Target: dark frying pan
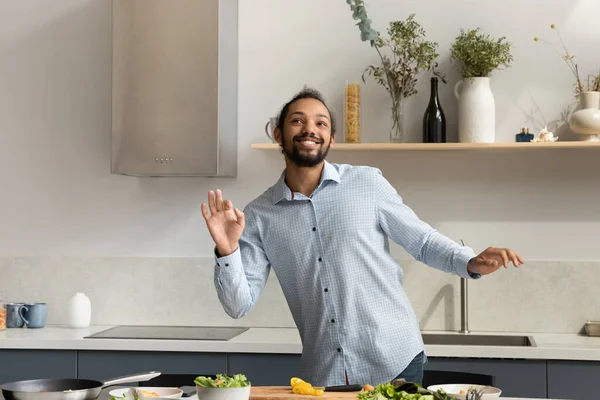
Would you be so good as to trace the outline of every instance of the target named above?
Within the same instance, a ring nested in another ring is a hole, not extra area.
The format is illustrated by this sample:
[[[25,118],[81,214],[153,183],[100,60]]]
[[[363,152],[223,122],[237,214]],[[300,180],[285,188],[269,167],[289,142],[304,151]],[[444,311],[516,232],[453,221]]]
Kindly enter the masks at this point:
[[[130,383],[147,381],[160,375],[160,373],[155,371],[137,374],[124,376],[102,381],[82,379],[41,379],[21,381],[6,383],[0,386],[3,395],[6,400],[95,400],[99,395],[102,389],[106,387],[126,383]]]

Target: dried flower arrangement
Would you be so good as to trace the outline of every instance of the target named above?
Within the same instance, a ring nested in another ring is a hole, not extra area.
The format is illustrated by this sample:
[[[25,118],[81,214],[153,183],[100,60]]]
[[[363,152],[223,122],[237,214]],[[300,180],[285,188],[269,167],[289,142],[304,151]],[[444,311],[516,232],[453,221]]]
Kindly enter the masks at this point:
[[[578,65],[574,60],[575,56],[569,52],[556,25],[551,23],[550,28],[555,31],[561,43],[564,52],[560,51],[548,41],[539,37],[535,37],[533,41],[546,43],[555,51],[556,51],[565,62],[575,77],[575,93],[580,93],[585,91],[584,86],[580,78]],[[587,81],[587,91],[600,91],[600,70],[597,75],[589,74]]]

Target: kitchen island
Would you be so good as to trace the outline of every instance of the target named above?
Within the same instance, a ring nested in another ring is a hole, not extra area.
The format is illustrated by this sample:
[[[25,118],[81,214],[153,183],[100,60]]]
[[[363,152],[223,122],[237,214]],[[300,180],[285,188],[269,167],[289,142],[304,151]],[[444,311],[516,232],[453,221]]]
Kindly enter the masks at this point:
[[[500,397],[499,400],[538,400],[540,399],[528,398],[505,397]],[[98,400],[108,400],[111,398],[108,394],[108,390],[106,390],[99,396]],[[186,398],[186,400],[198,400],[198,397],[195,395],[189,396],[191,397]],[[548,399],[551,400],[566,400],[564,399]],[[320,398],[316,397],[315,400],[319,399]],[[1,394],[0,397],[1,399]]]
[[[505,397],[500,397],[499,400],[538,400],[540,399],[528,398]],[[98,400],[108,400],[111,398],[108,394],[109,390],[103,390],[103,391],[99,397]],[[198,397],[195,395],[193,395],[187,398],[185,399],[187,400],[198,400]],[[566,400],[564,399],[548,399],[551,400]],[[316,400],[320,398],[316,397],[315,400]],[[0,397],[1,399],[1,394]]]
[[[83,329],[71,329],[65,326],[49,326],[42,329],[9,329],[0,332],[0,382],[43,377],[72,377],[101,379],[148,370],[157,370],[167,374],[211,375],[218,373],[245,373],[257,385],[286,385],[291,376],[298,375],[302,347],[297,329],[290,328],[252,328],[228,341],[119,339],[83,338],[111,327],[95,326]],[[595,382],[600,374],[600,339],[571,334],[533,334],[535,346],[425,345],[429,360],[425,370],[444,370],[482,373],[496,376],[496,386],[502,388],[506,396],[529,398],[581,399],[595,389]],[[491,332],[476,335],[499,335]]]

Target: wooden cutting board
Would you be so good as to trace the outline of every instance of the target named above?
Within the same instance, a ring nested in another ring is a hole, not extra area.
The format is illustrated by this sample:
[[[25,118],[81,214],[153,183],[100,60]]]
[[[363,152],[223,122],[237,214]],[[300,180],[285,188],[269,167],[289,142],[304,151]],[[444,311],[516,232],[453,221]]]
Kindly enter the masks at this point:
[[[301,400],[317,400],[321,399],[326,400],[356,400],[358,392],[324,392],[322,396],[317,396],[294,394],[290,386],[252,386],[250,396],[250,400]]]

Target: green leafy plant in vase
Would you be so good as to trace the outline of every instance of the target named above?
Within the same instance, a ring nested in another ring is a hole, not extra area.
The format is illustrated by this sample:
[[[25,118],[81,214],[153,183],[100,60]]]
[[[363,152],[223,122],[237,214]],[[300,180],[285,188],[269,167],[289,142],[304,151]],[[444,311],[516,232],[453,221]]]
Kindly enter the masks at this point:
[[[454,91],[458,101],[458,131],[459,142],[493,143],[495,139],[495,103],[493,94],[491,90],[490,81],[493,72],[510,66],[513,61],[511,53],[511,45],[505,37],[495,38],[482,32],[480,28],[461,30],[460,35],[456,37],[451,46],[451,61],[458,63],[462,79],[456,83]]]
[[[405,138],[404,107],[405,99],[417,93],[416,86],[419,76],[426,71],[431,71],[445,83],[445,79],[436,70],[438,64],[435,60],[438,56],[437,49],[438,43],[426,40],[426,32],[415,19],[415,15],[411,14],[404,21],[391,21],[387,30],[388,37],[384,38],[380,33],[371,27],[371,21],[367,15],[363,0],[345,0],[351,7],[353,19],[358,21],[357,25],[361,33],[361,40],[369,43],[376,50],[381,62],[381,65],[369,65],[365,70],[362,77],[362,81],[366,83],[365,76],[370,76],[378,83],[385,88],[391,98],[391,117],[390,142],[403,142]]]
[[[561,56],[573,74],[575,79],[574,86],[575,93],[579,100],[579,109],[568,116],[568,120],[569,126],[572,131],[583,136],[585,141],[600,142],[600,72],[596,75],[588,75],[587,84],[587,88],[585,88],[580,78],[579,67],[575,60],[575,55],[569,52],[555,24],[551,24],[550,28],[555,31],[561,43],[563,49],[563,53],[557,49],[549,42],[536,36],[533,41],[546,43]]]

